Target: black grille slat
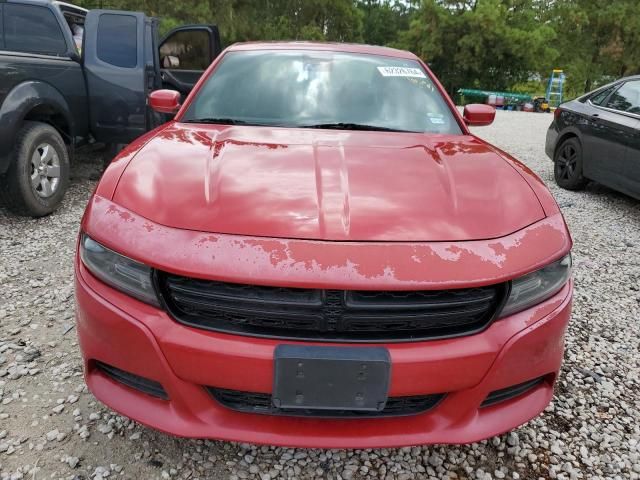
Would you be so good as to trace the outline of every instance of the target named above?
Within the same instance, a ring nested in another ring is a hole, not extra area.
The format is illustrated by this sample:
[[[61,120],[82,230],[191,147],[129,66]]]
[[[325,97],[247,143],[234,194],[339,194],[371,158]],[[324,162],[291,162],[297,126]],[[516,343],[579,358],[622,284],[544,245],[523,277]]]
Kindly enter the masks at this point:
[[[445,329],[455,327],[463,327],[475,320],[475,316],[453,315],[423,317],[425,316],[408,316],[398,317],[394,316],[380,317],[371,317],[369,316],[357,318],[345,317],[343,324],[344,328],[349,331],[383,331],[395,330],[399,331],[410,330],[423,329],[425,321],[429,323],[429,329],[433,331],[440,329]]]
[[[241,286],[253,288],[233,288],[232,285],[241,285],[221,282],[212,282],[187,279],[180,280],[170,279],[169,283],[173,292],[187,297],[194,295],[220,301],[234,301],[241,296],[245,302],[260,304],[271,304],[279,305],[290,303],[297,306],[306,305],[318,307],[322,304],[320,291],[308,289],[292,289],[276,287],[267,287],[243,285]],[[208,288],[208,284],[215,285],[215,290]],[[189,280],[191,285],[187,284],[184,280]]]
[[[250,329],[255,328],[259,330],[264,329],[272,329],[275,331],[279,329],[287,330],[299,329],[311,331],[319,331],[322,327],[322,317],[297,318],[290,320],[279,316],[271,317],[254,315],[236,314],[230,314],[223,311],[218,311],[215,316],[207,317],[200,312],[196,315],[182,317],[181,322],[191,326],[213,330],[242,332],[243,327]],[[249,329],[246,333],[250,333]]]
[[[264,309],[257,309],[254,304],[242,305],[231,305],[209,302],[202,298],[191,298],[180,295],[172,294],[171,299],[179,306],[185,309],[190,309],[196,311],[225,312],[229,314],[255,315],[259,316],[264,314]],[[283,317],[297,318],[308,309],[292,310],[288,310],[285,308],[272,308],[273,312]],[[319,318],[321,313],[316,310],[308,310],[309,316],[315,313]]]
[[[385,408],[379,412],[348,410],[294,409],[284,409],[273,406],[271,394],[230,390],[211,387],[206,387],[207,391],[211,394],[214,399],[227,408],[245,413],[272,415],[307,417],[354,418],[374,417],[375,418],[414,415],[427,412],[434,407],[444,398],[445,394],[431,394],[403,397],[390,397],[387,401]]]
[[[467,335],[484,329],[493,319],[506,294],[506,284],[464,289],[405,291],[359,291],[259,286],[189,278],[156,271],[157,284],[168,310],[177,321],[192,327],[247,335],[289,339],[360,342],[406,341]]]
[[[385,308],[406,309],[426,309],[468,307],[493,301],[495,297],[495,291],[465,289],[459,294],[455,290],[437,291],[381,292],[377,291],[347,291],[347,305],[352,308],[365,309]]]

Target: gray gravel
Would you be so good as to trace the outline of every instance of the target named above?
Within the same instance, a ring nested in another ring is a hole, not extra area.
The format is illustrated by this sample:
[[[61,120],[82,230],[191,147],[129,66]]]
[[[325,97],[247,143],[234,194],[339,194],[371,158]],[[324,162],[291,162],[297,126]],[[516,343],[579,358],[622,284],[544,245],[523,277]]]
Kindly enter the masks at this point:
[[[71,188],[61,209],[50,217],[38,220],[15,219],[0,208],[0,479],[110,479],[114,478],[157,479],[253,478],[262,480],[288,478],[315,479],[410,479],[414,478],[489,479],[640,479],[639,319],[640,307],[640,202],[595,184],[579,194],[560,190],[553,184],[551,164],[543,152],[545,131],[551,119],[549,115],[499,111],[495,125],[477,130],[478,134],[522,159],[552,188],[573,232],[576,287],[573,319],[568,334],[564,366],[553,403],[542,415],[510,434],[467,446],[364,450],[312,450],[279,448],[220,442],[177,439],[152,431],[114,413],[97,402],[83,384],[80,358],[73,325],[72,253],[82,211],[100,171],[96,154],[85,156],[84,163],[74,168]]]

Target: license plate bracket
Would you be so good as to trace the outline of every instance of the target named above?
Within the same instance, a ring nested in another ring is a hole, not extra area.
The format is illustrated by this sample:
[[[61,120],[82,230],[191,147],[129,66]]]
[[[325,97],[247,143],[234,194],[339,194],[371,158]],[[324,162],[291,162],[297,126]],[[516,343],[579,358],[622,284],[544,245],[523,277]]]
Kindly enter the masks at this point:
[[[274,354],[274,376],[272,402],[276,408],[291,409],[377,411],[384,409],[388,396],[391,371],[391,362],[388,350],[383,347],[348,347],[285,345],[277,345]]]

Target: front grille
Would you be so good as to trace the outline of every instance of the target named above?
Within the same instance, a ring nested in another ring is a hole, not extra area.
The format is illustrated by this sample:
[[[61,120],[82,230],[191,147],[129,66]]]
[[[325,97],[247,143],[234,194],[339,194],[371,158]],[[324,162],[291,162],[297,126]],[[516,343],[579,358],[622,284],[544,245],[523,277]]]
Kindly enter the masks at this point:
[[[139,391],[164,400],[168,400],[168,395],[160,383],[120,369],[105,363],[97,361],[93,361],[94,368],[100,371],[113,380]]]
[[[295,409],[284,409],[273,406],[270,394],[221,389],[213,387],[205,387],[215,400],[229,409],[246,413],[286,416],[349,418],[376,417],[375,418],[385,417],[415,415],[426,412],[436,406],[445,394],[432,394],[426,395],[388,398],[385,408],[379,412],[348,410]]]
[[[475,333],[483,329],[493,320],[507,292],[507,284],[464,289],[401,291],[376,291],[330,290],[261,286],[196,279],[157,272],[157,284],[168,310],[177,321],[196,328],[274,338],[358,342],[405,341],[450,337]]]

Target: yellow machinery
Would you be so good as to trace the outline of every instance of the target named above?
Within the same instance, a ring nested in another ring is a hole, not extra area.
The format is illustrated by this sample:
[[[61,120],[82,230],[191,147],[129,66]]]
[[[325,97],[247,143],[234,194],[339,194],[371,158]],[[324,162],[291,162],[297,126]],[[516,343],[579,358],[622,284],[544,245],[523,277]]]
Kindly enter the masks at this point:
[[[551,111],[549,103],[546,97],[542,96],[537,96],[532,99],[533,106],[533,110],[536,112],[549,112]]]

